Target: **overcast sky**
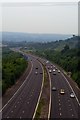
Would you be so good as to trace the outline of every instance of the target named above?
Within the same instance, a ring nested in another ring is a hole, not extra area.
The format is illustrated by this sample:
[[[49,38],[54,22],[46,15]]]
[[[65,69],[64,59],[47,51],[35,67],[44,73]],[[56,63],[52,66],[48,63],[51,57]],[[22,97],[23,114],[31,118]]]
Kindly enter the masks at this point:
[[[2,10],[2,31],[15,32],[20,32],[37,33],[51,33],[68,34],[77,34],[78,32],[78,6],[77,2],[69,3],[68,2],[64,4],[65,3],[60,3],[56,2],[58,3],[48,4],[50,5],[40,4],[36,5],[32,4],[25,4],[27,3],[19,4],[21,3],[17,4],[7,4],[3,5]],[[0,29],[1,27],[1,20],[0,22]],[[1,28],[0,30],[1,32]]]

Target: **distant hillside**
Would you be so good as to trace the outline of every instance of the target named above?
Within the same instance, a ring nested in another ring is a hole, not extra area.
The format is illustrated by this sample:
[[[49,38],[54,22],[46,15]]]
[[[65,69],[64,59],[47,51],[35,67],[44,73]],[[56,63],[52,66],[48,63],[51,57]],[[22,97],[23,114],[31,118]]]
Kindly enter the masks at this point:
[[[63,40],[67,38],[71,37],[71,35],[57,34],[39,34],[25,33],[11,32],[2,32],[2,40],[5,41],[10,41],[14,42],[12,41],[17,42],[25,41],[28,42],[49,42],[59,40]],[[1,36],[1,32],[0,34]]]
[[[26,45],[27,47],[34,48],[38,50],[42,50],[43,48],[43,50],[48,49],[46,50],[50,49],[48,50],[52,49],[60,51],[64,48],[65,45],[67,45],[71,48],[69,49],[79,47],[79,45],[80,37],[76,36],[75,36],[70,38],[63,40],[65,41],[61,40],[52,42],[42,43],[31,43]]]

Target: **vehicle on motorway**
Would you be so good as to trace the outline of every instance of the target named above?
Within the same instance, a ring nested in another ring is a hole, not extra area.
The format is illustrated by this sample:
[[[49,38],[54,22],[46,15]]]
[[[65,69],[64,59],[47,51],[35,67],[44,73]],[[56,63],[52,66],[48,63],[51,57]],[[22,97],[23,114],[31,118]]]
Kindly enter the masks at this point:
[[[53,69],[53,72],[55,72],[55,69]]]
[[[35,74],[37,75],[38,73],[36,70]]]
[[[51,67],[52,69],[52,66]]]
[[[56,69],[57,71],[57,68]]]
[[[56,72],[53,72],[53,75],[56,75]]]
[[[72,98],[76,97],[75,96],[74,93],[71,93],[70,96]]]
[[[58,70],[58,73],[60,73],[60,70]]]
[[[35,68],[38,69],[38,67]]]
[[[49,63],[49,61],[46,61],[46,63]]]
[[[43,74],[43,72],[40,72],[40,74]]]
[[[56,87],[52,87],[52,91],[56,91],[57,90]]]
[[[49,74],[50,73],[53,71],[49,70]]]
[[[49,69],[49,65],[47,68]]]
[[[65,93],[64,89],[60,89],[60,94],[64,94]]]

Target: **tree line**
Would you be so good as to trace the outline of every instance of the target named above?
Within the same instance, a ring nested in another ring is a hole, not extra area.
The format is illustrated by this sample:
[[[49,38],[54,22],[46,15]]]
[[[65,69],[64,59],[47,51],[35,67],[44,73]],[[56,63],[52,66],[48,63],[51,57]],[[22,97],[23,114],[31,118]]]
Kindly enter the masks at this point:
[[[21,54],[11,51],[9,48],[3,48],[2,53],[2,94],[4,94],[8,88],[9,88],[16,83],[17,80],[22,74],[28,65],[28,62],[23,58]]]
[[[80,58],[79,57],[80,49],[76,48],[70,49],[68,45],[65,45],[63,49],[60,51],[56,51],[52,49],[53,50],[46,50],[48,49],[44,50],[40,50],[42,51],[38,50],[35,52],[36,54],[46,58],[47,59],[51,61],[56,63],[62,67],[65,71],[70,72],[71,72],[71,76],[75,81],[78,85],[80,88],[80,79],[79,81],[80,75],[80,65],[79,67],[80,63]]]

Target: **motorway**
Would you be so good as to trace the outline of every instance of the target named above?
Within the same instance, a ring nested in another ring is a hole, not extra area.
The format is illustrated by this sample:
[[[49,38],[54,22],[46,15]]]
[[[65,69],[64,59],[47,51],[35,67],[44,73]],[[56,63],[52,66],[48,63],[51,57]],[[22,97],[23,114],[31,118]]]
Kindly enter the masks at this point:
[[[70,81],[70,79],[69,77],[64,75],[63,71],[60,68],[60,73],[58,73],[58,68],[59,70],[58,66],[56,70],[56,75],[53,74],[53,71],[51,70],[55,69],[56,65],[55,67],[51,62],[47,63],[45,62],[47,61],[46,59],[42,59],[38,57],[30,55],[29,54],[30,61],[32,58],[32,70],[29,76],[26,80],[25,83],[13,98],[4,108],[2,112],[3,118],[32,118],[34,114],[34,113],[37,103],[40,94],[42,83],[43,78],[43,74],[40,74],[42,71],[43,73],[41,65],[37,59],[39,59],[42,63],[46,65],[46,69],[47,69],[49,76],[49,77],[51,84],[50,92],[51,102],[49,106],[50,114],[49,118],[54,118],[54,120],[58,118],[62,120],[62,118],[69,119],[74,118],[74,120],[79,119],[80,102],[79,101],[80,94],[80,90],[76,85],[74,82]],[[75,95],[75,98],[71,98],[70,95],[73,91]],[[65,90],[65,94],[60,94],[60,90],[63,89]],[[35,73],[36,69],[34,68],[38,67],[37,72],[38,70],[38,74],[36,75]],[[56,91],[52,91],[53,86],[54,88],[55,86],[57,90]],[[52,71],[50,74],[49,71],[50,70]]]
[[[3,107],[2,112],[2,118],[21,118],[19,119],[24,118],[33,118],[33,115],[36,113],[34,113],[37,103],[41,90],[42,85],[43,81],[43,74],[40,74],[42,72],[43,72],[42,66],[41,65],[35,58],[31,57],[29,57],[29,61],[30,59],[32,64],[31,70],[29,75],[26,79],[22,85],[16,93],[7,104]],[[36,70],[38,73],[38,74],[35,74]],[[38,67],[38,69],[35,68]]]
[[[70,84],[68,80],[69,79],[65,77],[62,71],[59,73],[58,72],[58,67],[56,71],[55,70],[56,75],[53,74],[53,70],[54,69],[56,69],[54,65],[49,62],[46,66],[46,67],[48,71],[48,73],[50,69],[52,72],[48,74],[50,74],[51,83],[51,89],[53,88],[53,87],[57,87],[55,88],[58,90],[54,91],[51,90],[51,105],[51,109],[50,118],[55,118],[53,119],[60,118],[66,118],[70,119],[71,118],[78,119],[79,117],[80,104],[78,98],[79,100],[80,92],[79,88],[78,90],[77,88],[77,93],[75,95],[78,93],[79,93],[75,98],[70,98],[70,95],[73,91],[74,93],[73,89]],[[64,95],[60,94],[60,90],[63,89],[64,89],[65,93]],[[74,85],[76,88],[75,84]]]

